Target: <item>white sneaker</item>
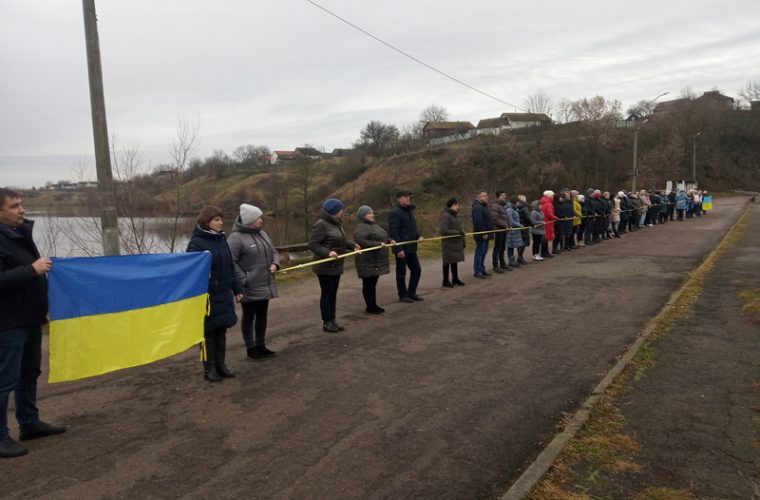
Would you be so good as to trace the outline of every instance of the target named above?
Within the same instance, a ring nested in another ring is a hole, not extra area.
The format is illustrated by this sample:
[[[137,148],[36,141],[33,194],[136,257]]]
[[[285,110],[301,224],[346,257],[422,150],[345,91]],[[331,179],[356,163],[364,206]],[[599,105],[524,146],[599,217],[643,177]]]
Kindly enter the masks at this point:
[[[537,254],[533,256],[533,260],[536,261],[541,261],[546,260],[538,254]]]

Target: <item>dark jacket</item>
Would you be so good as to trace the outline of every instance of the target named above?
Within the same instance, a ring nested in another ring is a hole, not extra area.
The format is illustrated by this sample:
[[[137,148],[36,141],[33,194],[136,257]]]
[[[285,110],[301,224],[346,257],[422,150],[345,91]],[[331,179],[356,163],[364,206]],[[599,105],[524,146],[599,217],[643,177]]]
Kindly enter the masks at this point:
[[[388,231],[390,238],[397,242],[410,241],[415,241],[404,245],[393,246],[394,255],[402,251],[406,253],[414,254],[417,253],[417,241],[420,235],[413,212],[416,205],[410,205],[406,207],[397,205],[389,212],[389,227]]]
[[[449,236],[460,235],[460,237],[445,238],[441,240],[442,250],[442,260],[443,264],[450,264],[464,261],[465,257],[464,253],[465,245],[464,230],[461,221],[458,217],[458,213],[448,207],[444,207],[440,215],[438,223],[439,236]]]
[[[561,230],[564,235],[572,234],[572,230],[573,220],[575,216],[574,208],[572,199],[567,199],[563,197],[556,203],[556,214],[558,218],[563,219],[557,223],[558,227],[561,227]]]
[[[317,260],[328,258],[331,251],[335,251],[339,255],[353,250],[355,244],[348,240],[339,220],[328,214],[322,210],[319,218],[312,227],[309,248],[315,256]],[[315,274],[322,275],[342,275],[344,267],[344,259],[333,259],[327,262],[313,266],[312,269]]]
[[[506,203],[503,203],[497,199],[493,202],[490,205],[489,211],[495,228],[498,229],[505,229],[509,227],[509,221],[506,212]]]
[[[389,253],[388,248],[381,248],[372,251],[359,253],[355,255],[355,265],[357,274],[359,278],[368,278],[378,276],[389,273]],[[388,243],[391,241],[386,231],[375,222],[371,222],[365,219],[359,219],[353,234],[354,241],[362,248],[367,248],[379,246],[383,243]]]
[[[23,225],[15,229],[0,223],[0,330],[38,326],[47,323],[48,302],[47,295],[47,280],[45,275],[39,276],[31,265],[41,257],[32,238],[33,221],[25,219]]]
[[[243,289],[235,275],[235,271],[232,256],[223,232],[218,233],[196,226],[187,247],[186,252],[203,251],[209,251],[212,256],[208,293],[209,293],[210,311],[205,320],[206,331],[222,328],[228,328],[234,325],[237,321],[235,309],[234,294],[243,293]]]
[[[235,267],[235,273],[238,281],[243,286],[244,302],[267,300],[278,297],[278,292],[274,275],[270,271],[270,265],[275,264],[279,269],[280,265],[279,254],[268,235],[263,229],[256,230],[242,224],[238,217],[227,240]]]
[[[531,218],[530,217],[531,211],[529,207],[524,204],[520,201],[516,205],[519,212],[520,222],[523,227],[528,228],[532,226]],[[527,228],[526,230],[523,235],[527,234]]]
[[[486,205],[476,201],[472,206],[473,232],[490,231],[495,229],[493,220],[489,209]],[[473,237],[476,241],[483,240],[483,234],[473,235]],[[487,239],[494,239],[494,233],[486,233]]]

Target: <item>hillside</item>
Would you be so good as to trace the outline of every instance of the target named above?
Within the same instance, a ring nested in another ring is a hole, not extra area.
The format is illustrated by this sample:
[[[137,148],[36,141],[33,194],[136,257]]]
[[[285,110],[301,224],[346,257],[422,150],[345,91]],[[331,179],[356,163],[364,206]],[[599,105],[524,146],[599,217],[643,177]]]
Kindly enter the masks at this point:
[[[500,136],[483,136],[444,146],[424,147],[420,150],[372,157],[360,151],[348,156],[319,161],[299,160],[288,165],[248,167],[231,162],[218,166],[205,165],[199,161],[181,176],[161,177],[156,174],[140,176],[117,185],[117,204],[119,211],[146,215],[195,214],[203,205],[212,204],[234,212],[240,202],[257,203],[267,212],[284,216],[316,213],[322,200],[330,196],[341,197],[350,208],[366,203],[381,210],[391,205],[397,188],[402,187],[413,190],[417,205],[437,209],[444,200],[453,196],[469,201],[477,188],[527,194],[530,199],[545,189],[576,188],[627,189],[631,188],[634,129],[616,128],[613,124],[576,122],[540,130],[518,131]],[[663,189],[667,180],[691,179],[695,150],[697,181],[708,190],[755,189],[760,188],[760,111],[702,110],[702,113],[653,115],[640,128],[638,136],[638,188]],[[86,192],[30,192],[25,195],[30,208],[75,212],[90,209],[97,205],[97,192],[90,190]]]

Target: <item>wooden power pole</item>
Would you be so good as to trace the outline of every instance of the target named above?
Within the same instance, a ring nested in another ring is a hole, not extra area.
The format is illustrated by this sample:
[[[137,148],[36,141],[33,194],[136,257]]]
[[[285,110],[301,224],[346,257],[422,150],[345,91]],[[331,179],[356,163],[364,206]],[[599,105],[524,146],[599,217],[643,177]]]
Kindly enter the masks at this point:
[[[101,213],[101,221],[104,255],[120,255],[119,234],[113,187],[113,183],[104,96],[102,72],[97,23],[94,0],[83,0],[84,23],[85,31],[92,119],[97,174]]]

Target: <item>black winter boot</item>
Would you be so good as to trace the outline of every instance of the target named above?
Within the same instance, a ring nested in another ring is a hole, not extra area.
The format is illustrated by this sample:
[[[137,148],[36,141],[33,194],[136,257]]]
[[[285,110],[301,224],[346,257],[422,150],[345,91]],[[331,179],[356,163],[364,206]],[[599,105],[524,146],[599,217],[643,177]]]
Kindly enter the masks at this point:
[[[224,378],[234,378],[236,374],[225,365],[226,352],[226,330],[219,334],[216,335],[215,356],[215,365],[217,373]]]
[[[205,358],[203,362],[204,370],[204,378],[210,382],[221,382],[222,378],[216,370],[215,361],[215,344],[213,335],[205,335],[202,349],[204,349],[205,354]]]

